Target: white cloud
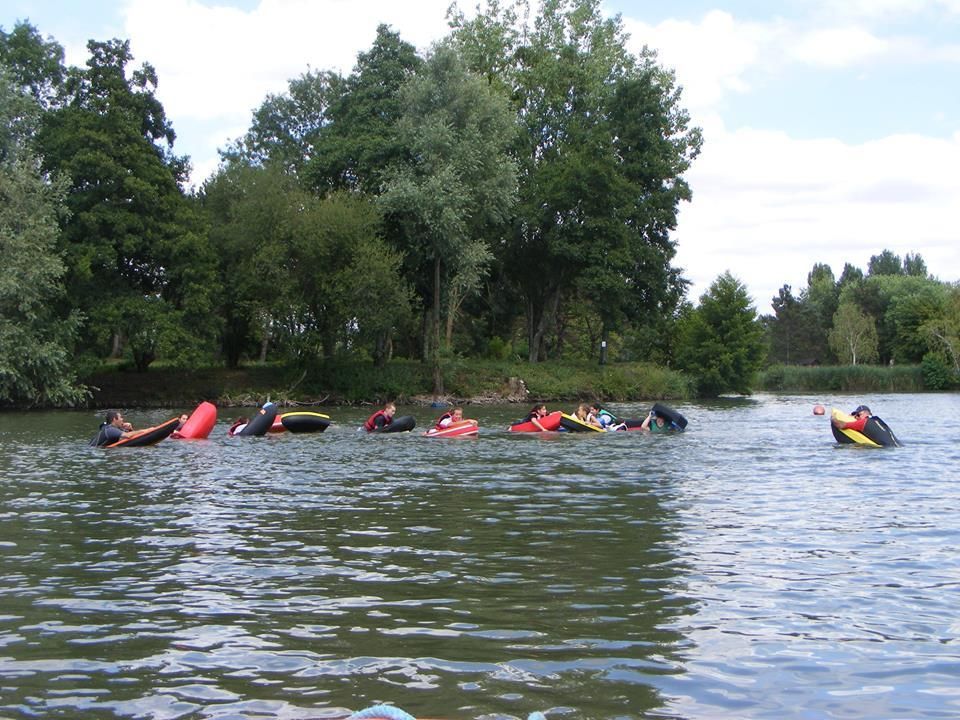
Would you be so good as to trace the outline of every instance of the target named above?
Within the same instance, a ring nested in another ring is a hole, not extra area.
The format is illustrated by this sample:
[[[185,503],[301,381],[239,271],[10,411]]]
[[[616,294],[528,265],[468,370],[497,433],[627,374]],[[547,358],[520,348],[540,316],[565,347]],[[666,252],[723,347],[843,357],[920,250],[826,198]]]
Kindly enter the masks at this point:
[[[204,5],[196,0],[168,0],[160,13],[152,0],[130,0],[125,7],[125,26],[137,57],[147,59],[159,69],[165,107],[174,116],[207,118],[248,112],[260,104],[268,93],[284,92],[287,82],[309,69],[350,71],[359,51],[368,49],[381,22],[393,26],[404,39],[418,46],[444,33],[445,0],[422,0],[413,6],[381,0],[364,2],[362,13],[356,3],[343,0],[264,0],[249,13],[234,8]]]
[[[778,24],[738,23],[728,12],[710,11],[698,22],[667,20],[654,26],[625,16],[623,20],[624,28],[631,36],[630,47],[636,53],[645,45],[657,51],[661,63],[676,70],[678,80],[684,89],[684,104],[694,112],[714,107],[730,92],[745,93],[751,89],[745,78],[746,71],[761,64],[767,48],[776,42],[781,30]]]
[[[878,38],[864,29],[855,27],[822,29],[807,33],[799,37],[789,52],[797,60],[808,64],[840,67],[863,63],[882,55],[889,49],[889,43]]]
[[[216,149],[242,133],[249,124],[252,112],[269,94],[286,92],[288,82],[310,69],[351,72],[359,52],[368,50],[375,38],[378,24],[386,24],[421,51],[447,32],[445,16],[448,0],[420,0],[416,3],[399,3],[388,0],[263,0],[251,11],[205,4],[195,0],[167,0],[159,11],[154,0],[128,0],[123,8],[125,37],[129,37],[136,65],[148,61],[158,70],[159,82],[157,94],[179,135],[178,152],[191,154],[195,164],[193,179],[201,182],[207,169],[216,168]],[[200,140],[189,137],[191,125],[218,123],[227,128],[244,128],[239,133]]]
[[[786,132],[727,127],[723,119],[724,108],[744,95],[761,91],[750,79],[775,80],[790,62],[827,74],[845,66],[869,68],[884,60],[936,62],[951,58],[950,49],[930,47],[922,38],[884,37],[860,26],[858,22],[896,13],[916,13],[945,3],[898,0],[863,2],[829,3],[822,16],[743,23],[726,12],[712,11],[696,22],[669,20],[653,26],[624,17],[624,27],[633,35],[634,50],[645,44],[660,50],[660,62],[675,69],[694,121],[704,129],[704,149],[687,175],[694,194],[692,203],[682,205],[677,232],[677,263],[692,282],[691,299],[696,301],[718,275],[728,269],[746,284],[760,312],[770,313],[770,301],[784,283],[800,291],[814,262],[827,262],[838,276],[846,262],[865,269],[869,258],[887,248],[901,255],[919,251],[932,271],[953,274],[942,279],[955,281],[960,265],[955,229],[956,208],[960,206],[960,180],[950,169],[960,164],[960,134],[946,140],[905,134],[861,144],[849,144],[833,138],[797,139]]]
[[[708,136],[703,153],[688,176],[694,190],[694,202],[683,208],[676,237],[679,244],[677,262],[694,282],[693,299],[698,298],[718,275],[728,268],[746,284],[761,313],[770,313],[769,301],[783,284],[790,284],[796,292],[806,285],[806,275],[817,261],[829,264],[838,277],[846,261],[865,270],[869,257],[887,248],[901,255],[919,252],[932,272],[954,273],[953,280],[960,263],[956,240],[956,207],[960,206],[960,180],[950,169],[960,162],[960,133],[947,140],[910,135],[894,136],[855,146],[831,139],[797,140],[783,133],[743,129]]]

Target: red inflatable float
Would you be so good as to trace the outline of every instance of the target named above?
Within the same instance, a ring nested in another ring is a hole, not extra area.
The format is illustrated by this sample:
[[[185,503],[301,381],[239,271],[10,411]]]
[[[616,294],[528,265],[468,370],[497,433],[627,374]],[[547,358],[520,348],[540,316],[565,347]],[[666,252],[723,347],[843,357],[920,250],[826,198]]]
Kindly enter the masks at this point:
[[[183,425],[171,434],[171,437],[179,439],[207,439],[217,420],[217,407],[211,402],[203,401],[190,415]]]

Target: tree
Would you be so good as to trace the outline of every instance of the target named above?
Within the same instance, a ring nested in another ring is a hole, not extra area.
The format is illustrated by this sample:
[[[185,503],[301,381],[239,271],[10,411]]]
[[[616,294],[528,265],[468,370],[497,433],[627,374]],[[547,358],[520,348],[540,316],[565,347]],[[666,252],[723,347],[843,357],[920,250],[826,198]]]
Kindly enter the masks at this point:
[[[821,360],[829,359],[830,354],[828,335],[834,314],[838,306],[839,289],[830,266],[822,263],[815,263],[809,274],[807,288],[801,293],[801,299],[812,321],[809,340],[811,356]]]
[[[845,263],[843,270],[839,279],[837,282],[838,291],[842,291],[847,285],[861,283],[864,277],[863,271],[849,263]]]
[[[897,363],[919,363],[925,354],[932,349],[921,329],[930,322],[947,316],[949,304],[949,290],[947,286],[937,281],[928,279],[924,276],[905,275],[897,278],[890,278],[888,283],[889,301],[883,321],[893,330],[893,340],[891,349],[892,357]]]
[[[382,218],[373,200],[358,194],[341,191],[320,199],[305,193],[293,193],[293,197],[302,210],[290,218],[293,229],[287,264],[297,293],[290,300],[304,309],[299,319],[300,331],[316,333],[325,359],[332,359],[338,346],[346,348],[356,336],[374,344],[382,333],[391,331],[410,315],[410,292],[400,275],[401,255],[385,244],[381,234]],[[373,347],[374,359],[380,363],[385,360],[379,347]]]
[[[843,301],[834,315],[832,328],[829,334],[830,344],[841,363],[854,365],[876,361],[878,356],[877,351],[878,342],[876,326],[872,319],[860,311],[856,304]]]
[[[841,302],[854,302],[875,321],[877,328],[879,361],[883,363],[892,362],[919,362],[926,353],[932,349],[927,337],[919,330],[924,324],[947,313],[948,301],[948,287],[938,281],[923,277],[904,275],[881,275],[868,276],[861,284],[846,286],[841,295]]]
[[[231,161],[205,184],[201,202],[209,215],[212,239],[222,263],[220,271],[227,284],[220,313],[225,319],[224,349],[228,365],[235,366],[259,339],[262,358],[270,344],[281,347],[291,360],[306,361],[321,355],[331,359],[337,350],[360,338],[371,343],[375,336],[402,321],[409,312],[409,292],[399,276],[400,255],[386,246],[380,235],[381,216],[371,201],[357,194],[337,193],[323,199],[304,189],[302,181],[275,163],[262,167]]]
[[[872,276],[889,275],[903,275],[903,266],[900,257],[891,251],[886,249],[878,255],[871,256],[868,265],[868,275]]]
[[[178,183],[185,180],[189,163],[171,152],[175,134],[156,95],[157,75],[148,63],[127,75],[127,67],[132,59],[127,41],[89,42],[90,58],[85,69],[71,68],[63,88],[61,104],[46,114],[37,137],[46,172],[70,178],[66,202],[71,215],[63,224],[61,237],[67,266],[66,283],[71,300],[88,318],[81,337],[83,349],[101,356],[117,352],[127,342],[139,369],[144,369],[163,347],[201,348],[216,332],[217,319],[210,311],[210,286],[185,280],[202,276],[209,283],[213,260]]]
[[[33,125],[33,121],[18,122],[39,111],[36,99],[15,90],[4,68],[0,67],[0,126],[8,131],[0,135],[0,255],[3,259],[3,272],[0,276],[0,405],[55,405],[76,403],[85,396],[85,389],[77,383],[72,367],[72,348],[80,318],[78,313],[59,314],[56,309],[63,295],[62,278],[64,267],[57,249],[58,219],[63,211],[64,185],[58,182],[48,183],[40,171],[39,161],[28,149],[29,136],[22,132]]]
[[[52,39],[43,40],[35,27],[26,22],[18,22],[10,33],[6,33],[0,26],[0,66],[4,67],[8,73],[7,82],[27,96],[32,97],[38,108],[45,110],[50,108],[65,77],[64,52],[62,46]],[[9,118],[10,122],[15,122],[17,118]]]
[[[716,279],[701,297],[699,305],[680,319],[677,347],[677,366],[694,377],[699,395],[706,397],[715,397],[723,393],[749,394],[751,381],[755,373],[762,365],[765,354],[762,328],[744,285],[727,271]]]
[[[922,257],[919,253],[907,253],[903,259],[903,270],[905,275],[917,277],[927,277],[928,274],[926,265]]]
[[[933,353],[941,355],[952,366],[955,377],[960,377],[960,285],[954,283],[947,288],[948,296],[942,316],[930,318],[920,326],[919,331],[924,338]]]
[[[287,172],[302,175],[324,150],[319,148],[322,133],[330,121],[328,114],[330,103],[339,96],[344,81],[334,73],[308,71],[289,83],[287,93],[268,96],[254,113],[251,127],[244,136],[221,154],[223,160],[229,162],[244,162],[256,165],[271,163],[281,166]]]
[[[379,25],[374,43],[368,51],[358,55],[357,62],[350,76],[336,85],[336,94],[331,97],[326,113],[327,122],[319,131],[314,152],[309,158],[308,183],[319,191],[334,189],[360,190],[371,195],[378,195],[383,185],[383,172],[402,156],[404,150],[395,131],[395,126],[405,110],[400,90],[404,83],[417,73],[422,64],[414,46],[401,40],[400,36],[385,25]]]
[[[686,287],[679,272],[668,266],[675,252],[668,233],[675,227],[678,204],[691,196],[682,174],[699,151],[700,134],[679,105],[679,92],[672,74],[657,66],[654,54],[646,51],[637,59],[625,49],[625,38],[619,19],[604,19],[598,0],[547,0],[530,27],[523,24],[528,14],[524,1],[507,8],[494,0],[471,22],[453,12],[454,37],[475,71],[487,77],[491,86],[510,89],[523,129],[514,150],[520,171],[520,196],[513,231],[502,257],[505,272],[522,297],[527,323],[529,361],[545,358],[552,338],[556,348],[564,298],[599,298],[593,307],[606,333],[629,321],[644,325],[650,318],[663,319],[674,311]]]
[[[767,323],[770,342],[769,359],[775,362],[794,364],[818,361],[822,358],[816,339],[820,331],[818,321],[811,310],[810,305],[793,295],[790,285],[784,285],[772,300],[774,315]]]
[[[453,45],[438,45],[418,76],[412,78],[402,91],[405,112],[397,128],[408,159],[389,168],[385,189],[378,202],[403,226],[415,253],[431,262],[433,280],[430,341],[430,358],[434,375],[434,391],[438,396],[444,391],[440,360],[441,297],[451,275],[467,273],[468,285],[484,272],[490,254],[486,249],[488,233],[506,220],[515,198],[516,167],[505,151],[515,132],[514,118],[502,97],[497,96],[482,79],[468,72]]]

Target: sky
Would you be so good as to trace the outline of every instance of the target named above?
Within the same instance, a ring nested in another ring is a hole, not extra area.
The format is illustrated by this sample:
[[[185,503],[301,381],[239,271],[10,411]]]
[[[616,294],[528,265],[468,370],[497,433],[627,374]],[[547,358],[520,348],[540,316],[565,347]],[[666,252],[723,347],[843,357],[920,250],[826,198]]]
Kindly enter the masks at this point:
[[[771,314],[770,301],[785,283],[799,294],[814,263],[827,263],[838,278],[846,262],[866,271],[870,257],[888,249],[900,255],[919,252],[933,276],[952,283],[960,278],[960,0],[672,0],[604,0],[604,13],[620,16],[632,50],[655,49],[661,64],[674,70],[683,92],[681,102],[704,133],[703,150],[685,176],[694,192],[692,202],[681,205],[675,263],[691,283],[689,297],[695,303],[721,273],[729,271],[745,285],[759,313]],[[158,95],[176,132],[175,153],[191,156],[194,183],[201,182],[217,169],[218,151],[247,130],[253,112],[269,94],[284,93],[290,80],[311,69],[351,72],[358,53],[370,49],[378,24],[387,24],[423,52],[447,32],[446,10],[451,0],[154,0],[2,0],[0,24],[7,32],[22,19],[64,46],[68,65],[85,64],[87,40],[129,39],[136,67],[147,61],[158,71]],[[460,1],[469,15],[477,0]]]

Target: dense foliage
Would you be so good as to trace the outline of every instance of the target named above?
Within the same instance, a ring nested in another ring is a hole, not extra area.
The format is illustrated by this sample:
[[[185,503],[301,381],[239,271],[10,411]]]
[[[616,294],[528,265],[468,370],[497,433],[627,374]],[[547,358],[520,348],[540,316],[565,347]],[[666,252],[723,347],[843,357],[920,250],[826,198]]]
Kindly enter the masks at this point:
[[[45,181],[36,158],[28,146],[38,111],[37,98],[24,86],[16,87],[11,77],[0,67],[0,166],[0,255],[3,259],[3,270],[0,276],[0,405],[73,404],[82,398],[84,390],[76,383],[70,362],[69,349],[73,343],[80,316],[77,312],[60,312],[57,308],[63,296],[62,278],[65,268],[56,247],[59,234],[58,221],[64,211],[64,187],[62,183]]]
[[[391,359],[422,364],[437,394],[458,358],[571,363],[640,361],[681,368],[702,395],[749,391],[766,351],[772,363],[916,363],[929,387],[953,387],[960,375],[960,289],[931,278],[920,255],[898,256],[884,249],[863,271],[848,265],[837,279],[828,265],[816,264],[798,296],[786,285],[774,300],[775,315],[758,319],[739,280],[725,272],[694,307],[684,301],[688,282],[673,264],[678,208],[693,196],[684,176],[701,150],[701,131],[691,125],[672,71],[659,65],[655,52],[630,53],[619,17],[604,17],[599,0],[488,0],[470,20],[453,4],[448,37],[421,52],[383,25],[350,74],[310,69],[254,110],[249,130],[223,150],[221,166],[194,191],[186,189],[190,161],[174,152],[176,133],[156,95],[158,75],[148,61],[135,65],[128,41],[90,41],[84,67],[66,67],[62,46],[25,22],[0,35],[0,236],[5,263],[0,292],[0,404],[66,404],[84,396],[74,377],[111,359],[143,372],[159,359],[166,367],[236,366],[245,361],[280,360],[309,382],[321,382],[346,364],[369,361],[384,372]]]

